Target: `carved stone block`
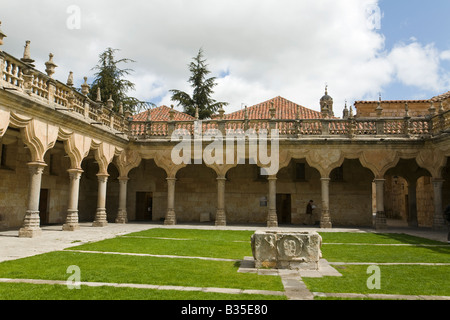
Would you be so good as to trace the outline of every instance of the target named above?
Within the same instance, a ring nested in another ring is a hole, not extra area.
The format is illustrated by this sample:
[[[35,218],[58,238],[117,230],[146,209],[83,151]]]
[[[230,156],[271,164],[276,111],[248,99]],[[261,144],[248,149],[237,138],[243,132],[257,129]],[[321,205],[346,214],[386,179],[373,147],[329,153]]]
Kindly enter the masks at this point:
[[[317,232],[287,232],[265,231],[256,231],[252,236],[251,241],[253,256],[255,260],[255,266],[258,268],[296,269],[307,270],[317,270],[319,260],[321,257],[321,248],[322,238]]]

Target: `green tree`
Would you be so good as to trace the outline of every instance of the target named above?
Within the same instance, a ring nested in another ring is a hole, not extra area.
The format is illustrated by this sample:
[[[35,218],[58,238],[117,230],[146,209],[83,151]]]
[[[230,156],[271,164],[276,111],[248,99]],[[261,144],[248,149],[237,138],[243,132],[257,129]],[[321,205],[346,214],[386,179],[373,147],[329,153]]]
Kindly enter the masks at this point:
[[[185,92],[178,90],[169,90],[172,94],[171,100],[178,102],[178,106],[183,106],[185,112],[194,117],[196,113],[196,107],[198,107],[199,115],[199,119],[205,119],[210,118],[214,114],[222,107],[229,104],[225,102],[218,102],[210,97],[214,92],[213,87],[217,85],[215,77],[207,78],[207,76],[210,72],[207,67],[205,58],[203,60],[203,50],[200,49],[196,57],[193,58],[193,62],[190,63],[189,68],[191,75],[189,81],[194,89],[192,96]]]
[[[105,103],[111,96],[115,103],[114,111],[118,111],[120,103],[123,105],[124,111],[128,110],[133,113],[137,113],[148,108],[152,103],[142,101],[136,98],[127,95],[128,92],[135,89],[135,84],[124,78],[134,70],[130,69],[121,69],[118,64],[136,62],[133,60],[124,58],[116,61],[115,54],[119,49],[113,49],[109,47],[104,52],[100,54],[98,64],[91,70],[96,70],[94,82],[92,83],[89,97],[96,102],[98,89],[100,87],[101,100]]]

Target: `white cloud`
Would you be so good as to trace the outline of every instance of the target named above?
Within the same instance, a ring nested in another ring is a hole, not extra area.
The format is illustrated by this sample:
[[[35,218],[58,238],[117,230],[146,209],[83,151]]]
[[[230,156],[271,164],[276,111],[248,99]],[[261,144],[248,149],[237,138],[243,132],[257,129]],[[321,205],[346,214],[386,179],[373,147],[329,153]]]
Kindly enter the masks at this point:
[[[444,90],[445,79],[440,76],[440,54],[433,44],[429,44],[424,46],[417,42],[412,43],[407,45],[403,44],[397,46],[392,50],[387,59],[391,63],[396,78],[406,85],[415,86],[422,89],[435,90]]]
[[[215,100],[230,102],[227,112],[240,109],[242,103],[252,105],[279,95],[298,103],[317,110],[327,82],[335,102],[335,113],[340,114],[345,101],[374,97],[395,79],[411,85],[427,88],[442,86],[444,80],[439,75],[439,61],[450,57],[448,52],[439,53],[432,45],[425,46],[415,41],[408,45],[399,45],[390,52],[385,52],[385,38],[375,26],[377,16],[367,16],[376,11],[377,0],[316,1],[280,0],[135,0],[126,3],[116,0],[59,0],[2,0],[2,29],[8,36],[2,49],[17,56],[21,56],[25,40],[32,40],[31,53],[38,62],[37,67],[42,71],[49,52],[55,53],[54,62],[59,65],[55,77],[65,82],[69,70],[73,72],[79,84],[84,76],[93,76],[92,68],[97,62],[99,54],[107,47],[119,48],[118,58],[132,58],[136,63],[127,66],[137,71],[130,77],[136,84],[136,92],[130,94],[147,101],[159,100],[161,104],[171,105],[169,89],[190,90],[188,64],[202,46],[213,77],[227,70],[227,75],[219,80],[215,90]],[[66,10],[69,5],[79,6],[81,14],[80,30],[69,30],[65,24],[69,16]]]

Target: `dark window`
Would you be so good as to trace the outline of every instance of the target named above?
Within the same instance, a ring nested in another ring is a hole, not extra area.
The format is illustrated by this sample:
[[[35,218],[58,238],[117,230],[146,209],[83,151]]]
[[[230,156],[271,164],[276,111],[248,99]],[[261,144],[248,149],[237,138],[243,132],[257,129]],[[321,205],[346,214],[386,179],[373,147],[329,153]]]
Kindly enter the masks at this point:
[[[331,173],[331,180],[336,181],[343,181],[344,179],[343,165],[339,167],[334,169]]]
[[[305,163],[296,163],[295,166],[295,179],[298,180],[306,180],[306,168]]]

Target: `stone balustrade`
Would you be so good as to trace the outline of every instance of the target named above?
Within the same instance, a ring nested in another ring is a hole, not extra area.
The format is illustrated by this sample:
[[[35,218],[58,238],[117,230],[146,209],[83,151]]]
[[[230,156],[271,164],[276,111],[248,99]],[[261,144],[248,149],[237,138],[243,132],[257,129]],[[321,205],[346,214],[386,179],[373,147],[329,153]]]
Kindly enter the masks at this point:
[[[46,74],[39,71],[31,64],[16,58],[5,52],[0,51],[0,85],[3,89],[11,92],[24,93],[38,100],[52,109],[63,112],[67,111],[66,115],[69,117],[76,115],[81,115],[87,123],[100,125],[99,127],[105,126],[121,133],[128,133],[130,112],[114,112],[111,105],[107,106],[101,103],[92,100],[87,97],[89,90],[89,86],[86,82],[86,77],[80,93],[72,85],[71,80],[66,84],[52,78],[55,66],[52,61],[53,55],[50,53],[50,60],[45,64],[47,65]]]
[[[284,138],[330,137],[355,139],[375,137],[380,138],[400,138],[421,139],[438,135],[445,131],[450,130],[450,110],[430,117],[378,118],[319,119],[304,119],[288,120],[272,119],[250,120],[246,119],[238,120],[223,120],[181,121],[134,121],[130,122],[129,136],[137,140],[142,140],[160,138],[169,138],[175,130],[184,135],[194,135],[194,130],[197,126],[202,135],[212,134],[208,130],[219,130],[222,135],[251,133],[258,134],[264,130],[278,129],[280,138]]]

